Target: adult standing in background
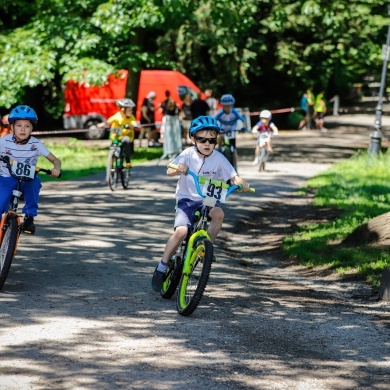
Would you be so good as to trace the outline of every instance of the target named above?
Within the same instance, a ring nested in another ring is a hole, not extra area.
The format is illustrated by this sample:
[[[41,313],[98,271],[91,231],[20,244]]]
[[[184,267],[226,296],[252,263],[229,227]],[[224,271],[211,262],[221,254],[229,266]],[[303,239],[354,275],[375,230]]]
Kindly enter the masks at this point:
[[[314,106],[315,116],[316,129],[317,129],[323,132],[326,132],[327,130],[324,126],[324,119],[327,109],[325,100],[324,91],[321,91],[316,97]]]
[[[140,146],[142,146],[142,140],[145,134],[146,135],[147,141],[147,146],[154,146],[156,137],[155,114],[155,110],[154,99],[156,98],[156,94],[154,91],[150,91],[145,98],[141,107],[141,117],[140,122],[141,126],[141,130],[139,138],[140,140]]]
[[[190,109],[192,114],[192,118],[195,119],[199,117],[200,116],[204,116],[209,115],[210,109],[206,101],[201,98],[201,92],[198,92],[197,97],[191,104]]]
[[[210,112],[210,116],[214,116],[217,114],[218,110],[217,106],[218,104],[217,98],[213,97],[213,91],[210,89],[206,89],[205,92],[206,99],[205,99],[207,104],[208,104]]]
[[[189,130],[191,123],[192,119],[192,115],[191,108],[192,99],[190,94],[186,94],[183,100],[183,102],[181,108],[180,114],[182,129],[183,143],[184,145],[191,144],[192,144],[189,137]]]
[[[307,96],[307,108],[306,127],[309,131],[310,130],[312,126],[313,121],[314,109],[315,100],[315,96],[313,92],[313,86],[309,86],[306,92]]]
[[[307,98],[308,96],[306,92],[301,96],[300,106],[301,110],[302,118],[298,126],[298,129],[301,130],[305,130],[307,129],[306,125],[307,119],[308,99]]]
[[[160,158],[162,159],[166,157],[172,157],[178,155],[182,150],[181,132],[181,128],[178,113],[179,115],[179,108],[174,100],[170,95],[170,91],[165,91],[166,99],[161,105],[161,109],[164,115],[162,121],[161,132],[161,136],[164,140],[163,144],[164,150],[163,156]]]

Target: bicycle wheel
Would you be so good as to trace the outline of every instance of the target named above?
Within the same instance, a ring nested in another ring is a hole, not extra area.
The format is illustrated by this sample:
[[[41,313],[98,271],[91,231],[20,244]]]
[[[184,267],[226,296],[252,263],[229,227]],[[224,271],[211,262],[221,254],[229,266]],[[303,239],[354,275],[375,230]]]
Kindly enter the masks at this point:
[[[187,316],[193,313],[197,307],[202,297],[208,281],[211,269],[213,254],[213,246],[210,240],[202,237],[195,245],[191,255],[191,270],[189,274],[183,274],[180,281],[177,298],[177,309],[180,315]]]
[[[264,171],[265,171],[265,166],[268,156],[268,152],[266,148],[267,147],[261,147],[258,157],[259,167],[259,172]]]
[[[180,281],[182,273],[182,266],[183,264],[180,256],[176,256],[175,260],[170,260],[168,264],[168,268],[167,277],[162,287],[161,292],[161,296],[166,299],[170,299],[174,294]]]
[[[106,177],[107,183],[112,191],[115,191],[117,186],[118,179],[118,175],[117,162],[118,158],[116,155],[116,151],[112,149],[109,152],[107,163],[106,172]]]
[[[16,218],[9,218],[4,228],[4,233],[0,248],[0,289],[2,288],[5,282],[9,272],[13,258],[16,247],[18,236],[18,224]]]
[[[121,168],[120,170],[121,182],[124,189],[128,189],[129,188],[130,176],[131,176],[130,169],[128,168]]]

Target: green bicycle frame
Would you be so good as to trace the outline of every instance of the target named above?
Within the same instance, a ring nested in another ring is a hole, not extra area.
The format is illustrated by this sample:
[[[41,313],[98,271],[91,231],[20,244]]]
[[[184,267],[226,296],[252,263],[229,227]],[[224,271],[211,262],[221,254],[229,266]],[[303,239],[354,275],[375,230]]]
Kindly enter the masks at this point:
[[[183,275],[187,276],[191,273],[191,269],[194,259],[194,254],[193,250],[194,244],[197,239],[202,237],[206,238],[210,241],[210,238],[208,234],[205,230],[201,230],[194,232],[191,236],[188,242],[187,247],[186,254],[183,267]]]
[[[193,233],[188,241],[185,259],[184,262],[182,276],[182,285],[185,288],[180,288],[178,292],[179,296],[180,303],[183,307],[186,306],[186,288],[189,278],[191,274],[192,266],[198,255],[200,251],[205,249],[200,245],[195,251],[193,250],[194,246],[196,240],[200,238],[206,238],[210,240],[210,238],[208,234],[205,230],[201,229]]]

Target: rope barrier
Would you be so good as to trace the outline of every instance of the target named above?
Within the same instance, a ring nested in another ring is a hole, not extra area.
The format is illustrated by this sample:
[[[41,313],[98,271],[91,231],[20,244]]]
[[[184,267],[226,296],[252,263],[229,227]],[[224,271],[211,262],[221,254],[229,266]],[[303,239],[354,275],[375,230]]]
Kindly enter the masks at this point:
[[[104,131],[104,129],[92,128],[88,128],[90,129],[73,129],[65,130],[41,131],[34,131],[30,134],[34,135],[49,135],[64,134],[79,133],[83,133],[93,131],[100,131],[98,130]],[[135,129],[136,131],[142,128],[143,127],[149,127],[153,125],[159,125],[162,123],[160,122],[154,122],[156,123],[144,124],[139,124]]]
[[[98,129],[88,128],[90,129],[75,129],[65,130],[43,131],[34,131],[33,130],[32,135],[51,135],[62,134],[83,133],[93,131]],[[272,114],[275,114],[291,112],[295,111],[295,107],[290,107],[288,108],[284,108],[280,109],[270,110]],[[138,124],[135,130],[139,130],[143,127],[148,127],[153,126],[153,125],[157,127],[161,126],[161,122],[154,122],[156,123],[144,124]],[[260,111],[258,112],[249,112],[248,114],[251,116],[256,116],[260,115]]]
[[[270,110],[272,114],[285,113],[290,112],[294,112],[295,110],[295,108],[294,107],[290,107],[288,108],[284,108],[280,109]],[[260,111],[258,112],[250,112],[249,115],[252,116],[256,116],[260,115]]]

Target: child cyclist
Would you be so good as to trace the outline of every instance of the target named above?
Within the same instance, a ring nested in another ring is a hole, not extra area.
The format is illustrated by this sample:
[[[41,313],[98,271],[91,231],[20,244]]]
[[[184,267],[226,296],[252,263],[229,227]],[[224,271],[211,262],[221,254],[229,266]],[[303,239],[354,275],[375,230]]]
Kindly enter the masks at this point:
[[[230,94],[225,94],[221,97],[220,101],[222,108],[217,114],[214,118],[219,122],[221,129],[221,133],[218,137],[218,147],[221,148],[224,142],[224,137],[228,138],[230,145],[234,151],[233,159],[234,164],[232,165],[236,166],[237,159],[236,144],[236,133],[237,123],[240,119],[245,125],[245,119],[234,107],[235,101],[234,97]],[[244,132],[246,131],[245,127],[240,129],[240,132]]]
[[[38,120],[36,113],[31,107],[25,105],[21,105],[14,108],[10,113],[8,118],[13,134],[6,135],[0,139],[0,155],[4,157],[8,156],[10,159],[30,165],[32,167],[36,166],[39,157],[43,156],[51,162],[54,167],[51,171],[51,176],[60,177],[61,161],[50,152],[43,143],[31,135],[34,126]],[[34,235],[35,231],[34,218],[38,212],[38,202],[40,190],[42,186],[39,177],[37,176],[31,181],[22,181],[21,191],[24,195],[25,204],[22,211],[25,214],[23,227],[23,231]],[[12,193],[17,185],[17,179],[11,176],[4,162],[0,162],[0,210],[1,214],[7,211]]]
[[[244,191],[249,191],[249,185],[240,177],[226,158],[220,153],[214,149],[217,142],[217,137],[220,131],[220,127],[215,119],[209,116],[200,116],[192,121],[189,131],[193,146],[188,148],[183,151],[174,159],[172,163],[178,166],[178,170],[168,168],[167,175],[170,176],[181,175],[178,181],[176,189],[176,213],[174,225],[174,231],[167,243],[161,260],[156,267],[152,280],[152,287],[156,292],[160,291],[163,283],[165,281],[168,261],[173,256],[181,242],[185,239],[189,228],[193,222],[195,212],[202,207],[202,197],[198,194],[192,177],[184,175],[188,169],[204,177],[226,181],[230,180],[232,184],[238,185],[242,185]],[[208,233],[212,242],[214,242],[222,226],[224,215],[221,205],[217,203],[210,213],[211,221],[208,229]]]
[[[268,110],[262,110],[259,116],[260,120],[252,129],[252,133],[257,135],[257,143],[255,151],[255,158],[253,164],[258,164],[258,156],[262,142],[262,138],[265,134],[267,137],[267,145],[268,153],[271,154],[273,153],[271,138],[271,135],[278,135],[278,129],[276,125],[271,121],[272,117],[272,113]]]
[[[133,108],[135,107],[135,103],[130,99],[126,98],[117,101],[116,103],[119,109],[117,113],[110,117],[106,122],[101,122],[96,126],[100,128],[107,126],[111,127],[110,138],[112,140],[119,139],[122,143],[122,148],[125,154],[126,168],[131,168],[131,155],[133,151],[135,134],[134,129],[137,125],[136,119],[133,114]]]

